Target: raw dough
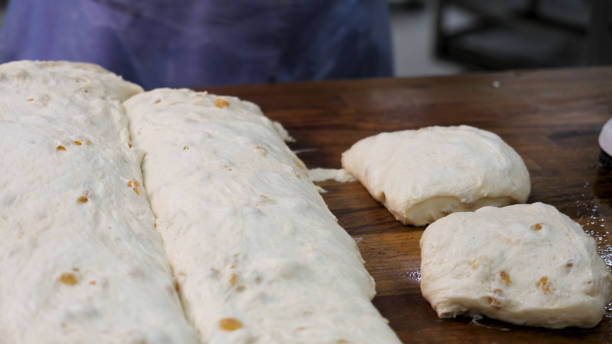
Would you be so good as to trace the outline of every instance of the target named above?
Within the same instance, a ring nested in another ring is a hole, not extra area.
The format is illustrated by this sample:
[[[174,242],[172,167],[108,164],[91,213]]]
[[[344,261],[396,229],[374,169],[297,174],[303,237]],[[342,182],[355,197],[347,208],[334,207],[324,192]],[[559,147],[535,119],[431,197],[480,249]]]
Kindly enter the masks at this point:
[[[375,199],[383,203],[392,214],[402,223],[420,226],[425,225],[452,212],[473,210],[486,205],[504,206],[513,203],[522,203],[527,200],[530,190],[530,180],[528,171],[520,156],[498,136],[490,132],[468,126],[446,127],[435,126],[420,129],[383,133],[360,140],[342,155],[342,166],[361,182]]]
[[[129,147],[128,124],[120,102],[142,89],[94,65],[57,62],[34,62],[25,61],[0,65],[0,229],[0,343],[178,343],[196,343],[195,333],[184,317],[160,238],[153,228],[154,219],[143,188],[138,156]]]
[[[157,229],[162,234],[169,259],[178,278],[183,305],[188,318],[193,322],[204,343],[399,343],[398,339],[369,300],[374,296],[374,281],[365,269],[356,244],[338,224],[308,177],[308,170],[283,142],[280,130],[253,104],[238,99],[185,90],[160,89],[138,95],[125,102],[135,146],[145,152],[143,170],[147,192],[158,220]]]
[[[309,177],[311,181],[316,182],[320,182],[329,180],[333,180],[340,183],[357,181],[356,179],[344,169],[336,169],[318,168],[314,168],[308,170]]]
[[[604,308],[612,297],[612,279],[607,267],[597,253],[595,241],[582,230],[581,226],[552,206],[540,203],[507,206],[503,208],[485,207],[473,212],[454,213],[435,222],[428,226],[421,238],[421,292],[440,317],[454,317],[459,314],[481,314],[511,323],[554,328],[573,326],[589,328],[598,325],[604,313]]]

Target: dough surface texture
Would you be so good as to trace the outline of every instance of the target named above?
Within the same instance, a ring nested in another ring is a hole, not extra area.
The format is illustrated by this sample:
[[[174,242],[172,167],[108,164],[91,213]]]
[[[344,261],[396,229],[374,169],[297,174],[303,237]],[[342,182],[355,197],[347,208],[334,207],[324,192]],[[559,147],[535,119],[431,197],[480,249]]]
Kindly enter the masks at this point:
[[[474,210],[487,205],[502,206],[514,203],[525,203],[530,192],[530,180],[528,171],[520,156],[496,134],[469,126],[462,125],[454,127],[428,127],[417,130],[408,130],[384,133],[362,139],[342,154],[342,167],[358,179],[375,199],[384,204],[397,220],[405,224],[420,226],[428,224],[452,212]]]
[[[120,103],[142,89],[95,65],[60,62],[41,62],[22,61],[0,65],[0,232],[0,343],[128,343],[169,344],[198,343],[194,332],[184,316],[159,235],[153,230],[154,218],[144,192],[138,156],[129,147],[128,123]]]
[[[283,142],[283,132],[253,104],[239,99],[185,90],[160,89],[138,95],[125,102],[135,147],[144,152],[143,173],[147,191],[168,256],[179,283],[181,297],[187,317],[197,329],[203,342],[214,343],[399,343],[397,337],[370,302],[375,293],[373,280],[366,270],[355,242],[338,224],[310,180],[305,166]]]
[[[516,324],[555,328],[574,326],[588,328],[596,326],[601,320],[606,306],[612,297],[612,277],[601,257],[597,254],[595,241],[583,231],[580,225],[558,211],[555,207],[541,203],[512,205],[502,208],[484,207],[474,212],[462,212],[451,214],[429,225],[421,237],[421,292],[441,318],[447,318],[462,314],[478,314]]]

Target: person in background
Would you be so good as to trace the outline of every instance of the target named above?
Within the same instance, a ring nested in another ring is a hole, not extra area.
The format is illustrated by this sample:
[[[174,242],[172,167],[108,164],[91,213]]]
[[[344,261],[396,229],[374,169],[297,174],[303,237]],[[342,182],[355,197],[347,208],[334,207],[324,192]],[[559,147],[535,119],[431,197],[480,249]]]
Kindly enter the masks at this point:
[[[9,3],[0,36],[0,62],[24,59],[81,61],[99,64],[146,88],[217,85],[391,76],[393,72],[389,17],[386,0],[152,0],[144,1],[122,0],[13,0]]]

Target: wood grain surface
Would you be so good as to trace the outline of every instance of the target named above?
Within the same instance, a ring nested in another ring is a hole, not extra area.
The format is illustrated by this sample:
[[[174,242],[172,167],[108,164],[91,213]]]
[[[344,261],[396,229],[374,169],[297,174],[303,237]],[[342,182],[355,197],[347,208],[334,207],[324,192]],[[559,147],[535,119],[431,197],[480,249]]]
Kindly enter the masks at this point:
[[[529,203],[539,201],[551,204],[583,225],[584,229],[597,240],[601,254],[608,266],[612,265],[612,242],[608,233],[612,226],[612,175],[599,167],[597,137],[602,126],[612,115],[612,68],[593,68],[527,72],[509,72],[494,74],[477,74],[442,77],[321,82],[207,88],[209,92],[234,95],[258,103],[269,117],[282,123],[297,141],[291,148],[303,151],[299,155],[309,167],[340,168],[340,154],[359,139],[384,131],[419,128],[424,126],[468,124],[495,132],[518,151],[525,161],[531,174],[532,190]],[[602,322],[596,328],[553,330],[516,326],[488,319],[473,321],[467,317],[440,321],[420,293],[419,284],[420,252],[418,242],[424,228],[402,226],[356,182],[343,184],[330,181],[319,184],[328,191],[323,196],[340,223],[357,241],[369,271],[376,280],[378,295],[373,302],[405,343],[560,343],[571,342],[594,343],[612,343],[612,310],[608,310]]]

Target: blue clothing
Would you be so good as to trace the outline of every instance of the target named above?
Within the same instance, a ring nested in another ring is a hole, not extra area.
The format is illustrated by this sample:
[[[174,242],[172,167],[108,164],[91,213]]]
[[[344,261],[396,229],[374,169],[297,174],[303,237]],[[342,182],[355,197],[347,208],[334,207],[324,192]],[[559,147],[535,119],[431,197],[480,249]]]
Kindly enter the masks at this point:
[[[389,19],[386,0],[119,0],[13,0],[9,4],[0,36],[0,62],[25,59],[85,61],[99,64],[131,81],[139,83],[146,88],[213,85],[386,76],[392,76],[392,64]]]

